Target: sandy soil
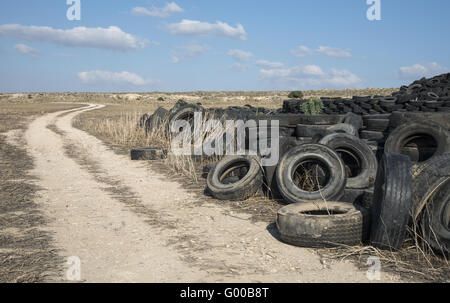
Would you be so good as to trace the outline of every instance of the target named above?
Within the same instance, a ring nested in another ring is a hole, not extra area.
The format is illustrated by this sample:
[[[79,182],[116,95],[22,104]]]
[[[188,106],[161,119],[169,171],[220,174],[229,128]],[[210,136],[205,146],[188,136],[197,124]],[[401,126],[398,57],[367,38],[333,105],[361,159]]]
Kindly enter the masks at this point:
[[[31,174],[37,178],[36,184],[41,188],[36,202],[51,222],[45,228],[53,237],[62,257],[78,256],[81,261],[81,280],[87,282],[316,282],[369,282],[365,272],[346,262],[325,263],[313,250],[289,246],[277,240],[274,228],[264,223],[253,223],[245,214],[232,212],[228,207],[204,202],[183,188],[183,184],[174,182],[152,170],[146,162],[133,162],[126,156],[116,154],[96,138],[72,126],[72,119],[82,112],[100,109],[102,105],[90,105],[85,108],[47,114],[34,120],[25,132],[9,132],[10,142],[25,140],[28,152],[34,160],[35,166]],[[382,272],[381,282],[400,281],[398,277]],[[66,275],[63,271],[55,280],[66,281]]]

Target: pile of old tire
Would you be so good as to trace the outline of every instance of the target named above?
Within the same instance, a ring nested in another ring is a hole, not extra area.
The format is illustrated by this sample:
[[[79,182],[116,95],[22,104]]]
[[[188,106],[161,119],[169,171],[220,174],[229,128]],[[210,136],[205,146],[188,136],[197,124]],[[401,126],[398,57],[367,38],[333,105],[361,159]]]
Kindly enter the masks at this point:
[[[192,104],[180,99],[169,111],[160,106],[152,115],[146,113],[139,119],[138,127],[145,128],[146,133],[149,134],[155,131],[163,129],[165,130],[168,136],[170,132],[170,127],[174,121],[181,120],[187,121],[192,124],[195,113],[201,113],[203,114],[202,118],[216,119],[221,120],[241,120],[246,121],[254,118],[260,115],[271,115],[279,111],[261,107],[253,107],[252,105],[238,106],[231,106],[227,108],[214,108],[204,109],[200,103]],[[206,118],[205,115],[209,115]]]
[[[323,247],[339,245],[355,245],[369,241],[373,246],[383,249],[396,250],[400,248],[406,236],[407,228],[412,207],[412,187],[411,162],[407,156],[398,154],[385,153],[379,164],[372,203],[370,210],[355,203],[332,202],[323,198],[319,201],[303,201],[281,208],[277,215],[277,225],[280,239],[286,243],[298,246],[315,247]]]
[[[392,113],[396,111],[405,112],[435,112],[450,113],[450,73],[437,76],[429,79],[423,78],[414,82],[408,86],[402,86],[399,91],[392,93],[391,96],[354,96],[351,98],[339,98],[322,97],[323,109],[323,114],[334,115],[352,113],[360,115],[380,115]],[[291,99],[284,101],[282,111],[284,113],[299,114],[303,114],[302,105],[306,100]]]
[[[357,137],[347,133],[331,133],[320,139],[319,143],[303,144],[291,149],[281,158],[276,171],[276,181],[277,188],[286,202],[291,204],[280,209],[277,215],[277,225],[280,238],[284,242],[298,246],[317,247],[324,247],[336,245],[355,245],[367,241],[369,233],[369,208],[372,202],[364,203],[367,198],[372,196],[370,188],[373,184],[377,170],[377,160],[370,147]]]

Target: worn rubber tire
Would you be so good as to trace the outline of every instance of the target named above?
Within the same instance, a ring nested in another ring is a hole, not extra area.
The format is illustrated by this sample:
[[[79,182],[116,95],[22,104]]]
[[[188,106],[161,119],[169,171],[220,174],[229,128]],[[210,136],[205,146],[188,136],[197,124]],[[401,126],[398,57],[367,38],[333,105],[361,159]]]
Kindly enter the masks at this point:
[[[389,153],[385,153],[379,164],[375,184],[372,208],[371,234],[370,239],[373,246],[383,249],[394,250],[400,249],[406,234],[407,227],[410,216],[412,201],[412,183],[411,168],[412,164],[409,158],[405,155]]]
[[[280,238],[284,242],[297,246],[306,247],[329,247],[339,245],[344,245],[351,246],[360,244],[362,242],[364,225],[364,218],[367,218],[365,209],[348,203],[338,202],[325,202],[321,201],[305,202],[299,203],[291,204],[280,209],[277,214],[276,223]],[[329,215],[326,210],[336,213]],[[314,215],[318,211],[325,214]]]
[[[377,160],[371,148],[363,141],[353,136],[346,134],[332,134],[324,137],[319,143],[328,146],[342,156],[342,152],[349,156],[357,162],[360,171],[357,176],[351,177],[350,178],[348,173],[346,188],[363,189],[372,186],[374,183],[377,171]],[[344,158],[343,160],[345,165],[347,166]]]
[[[450,132],[445,129],[440,125],[431,121],[424,120],[422,121],[411,121],[396,128],[389,136],[385,144],[385,151],[392,153],[402,153],[402,147],[407,145],[408,141],[407,140],[414,137],[419,138],[426,138],[425,136],[433,138],[437,145],[436,151],[432,157],[423,161],[427,161],[431,159],[435,156],[441,155],[450,152]]]
[[[208,173],[214,168],[216,164],[215,163],[213,164],[207,164],[203,166],[202,171],[204,173]]]
[[[146,120],[145,124],[145,128],[146,132],[147,135],[154,131],[158,130],[161,127],[166,123],[168,117],[169,111],[162,107],[160,107]]]
[[[202,106],[195,104],[188,104],[180,106],[177,110],[170,112],[169,114],[166,129],[167,134],[171,134],[170,130],[171,128],[172,123],[178,120],[186,120],[187,117],[191,118],[190,123],[190,124],[193,129],[193,124],[192,119],[195,113],[198,112],[204,112],[204,110]]]
[[[450,180],[450,154],[447,154],[435,157],[429,161],[416,166],[413,171],[413,199],[411,215],[413,221],[417,221],[418,217],[429,201],[433,193],[440,188]]]
[[[363,120],[361,116],[362,115],[351,113],[350,113],[345,116],[344,123],[352,125],[356,130],[357,131],[359,131],[363,126]]]
[[[147,120],[151,117],[149,114],[145,113],[140,119],[138,124],[138,128],[144,128]]]
[[[448,113],[442,112],[433,112],[429,113],[423,112],[408,112],[404,113],[400,112],[395,112],[389,117],[390,123],[390,128],[394,129],[405,124],[410,121],[421,121],[428,120],[441,125],[446,129],[450,129],[450,121]],[[425,103],[422,101],[417,101],[410,104],[419,107]]]
[[[131,160],[137,161],[138,160],[156,160],[163,159],[167,156],[167,151],[163,148],[133,148],[135,149],[131,149],[130,156],[131,156]]]
[[[390,123],[388,119],[368,119],[366,120],[365,121],[365,129],[369,131],[372,131],[383,132],[389,129],[389,123]]]
[[[450,179],[448,179],[440,188],[436,190],[430,198],[425,208],[421,213],[420,228],[424,241],[429,245],[437,252],[442,253],[440,254],[450,253]]]
[[[340,123],[331,126],[327,128],[327,131],[331,133],[344,133],[357,137],[359,137],[359,128],[357,128],[351,124],[345,123]]]
[[[331,126],[325,125],[312,125],[298,124],[296,127],[296,132],[295,130],[296,137],[307,137],[312,138],[318,136],[322,137],[328,134],[328,132],[327,128]]]
[[[261,189],[263,182],[263,174],[259,157],[255,156],[226,156],[216,164],[214,168],[209,172],[207,180],[207,186],[210,193],[216,198],[222,200],[244,200],[256,194]],[[226,172],[232,168],[241,165],[245,165],[248,169],[246,174],[236,183],[226,184],[222,183],[223,178],[226,177]]]
[[[367,131],[365,130],[360,132],[360,138],[363,139],[373,141],[381,141],[385,139],[385,135],[383,132],[375,131]]]
[[[343,194],[347,178],[343,161],[337,153],[327,146],[319,144],[305,144],[291,149],[283,155],[279,162],[276,172],[276,179],[279,191],[286,201],[290,203],[302,202],[306,200],[318,200],[322,199],[329,200],[338,200]],[[309,192],[301,189],[294,184],[293,177],[296,169],[303,163],[309,161],[316,161],[323,165],[321,168],[328,176],[326,184],[319,190]]]

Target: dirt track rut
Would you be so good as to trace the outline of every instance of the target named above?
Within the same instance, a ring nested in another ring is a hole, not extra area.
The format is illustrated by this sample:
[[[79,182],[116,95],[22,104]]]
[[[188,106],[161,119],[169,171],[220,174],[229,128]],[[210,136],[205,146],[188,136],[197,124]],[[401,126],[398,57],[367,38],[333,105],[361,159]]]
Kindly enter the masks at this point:
[[[145,162],[133,162],[126,156],[116,154],[96,138],[72,126],[72,118],[85,111],[100,109],[102,105],[90,105],[85,108],[48,114],[33,121],[23,135],[27,143],[27,149],[35,161],[35,168],[32,173],[39,178],[38,185],[42,188],[37,202],[52,222],[44,228],[52,232],[57,247],[63,257],[77,256],[81,261],[81,281],[92,282],[368,282],[365,271],[358,270],[352,263],[342,262],[324,264],[312,250],[294,247],[281,243],[269,232],[265,223],[252,223],[247,215],[225,211],[228,207],[204,202],[198,197],[183,189],[182,185],[152,171]],[[381,281],[398,281],[396,277],[383,273]],[[64,272],[56,280],[66,281]]]

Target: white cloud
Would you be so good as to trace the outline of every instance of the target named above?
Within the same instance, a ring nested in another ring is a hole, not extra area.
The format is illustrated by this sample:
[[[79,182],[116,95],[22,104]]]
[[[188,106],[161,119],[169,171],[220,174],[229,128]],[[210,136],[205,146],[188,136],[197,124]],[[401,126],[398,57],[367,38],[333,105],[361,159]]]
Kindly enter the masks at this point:
[[[324,46],[320,46],[317,50],[317,52],[327,56],[329,57],[338,58],[347,58],[352,56],[350,52],[348,50],[344,50],[337,48],[328,47]]]
[[[230,64],[229,69],[239,71],[246,71],[251,67],[247,64],[235,63],[231,65]]]
[[[36,58],[39,56],[39,52],[38,50],[28,46],[24,44],[16,44],[14,47],[18,52],[22,54],[32,56],[30,57]]]
[[[171,62],[175,64],[179,63],[181,61],[181,57],[180,59],[176,54],[172,54],[171,57]]]
[[[318,65],[306,65],[304,66],[296,66],[288,68],[283,68],[261,69],[259,73],[261,80],[266,81],[272,85],[275,85],[277,89],[311,89],[331,87],[334,88],[347,88],[352,87],[361,83],[361,79],[352,73],[346,70],[342,70],[332,69],[327,72],[323,71]]]
[[[182,60],[186,58],[192,58],[202,54],[210,50],[210,47],[206,45],[191,44],[183,46],[182,46],[178,48],[180,50],[171,52],[171,62],[174,63],[178,63]]]
[[[242,25],[237,23],[236,27],[233,27],[224,22],[218,21],[214,24],[211,23],[192,20],[183,19],[180,23],[172,23],[167,26],[170,33],[174,35],[211,35],[224,36],[236,39],[243,40],[247,40],[247,35]]]
[[[250,52],[248,52],[236,49],[230,49],[227,54],[230,56],[232,56],[235,60],[242,61],[248,61],[254,55]]]
[[[76,27],[68,30],[56,29],[46,26],[25,26],[17,24],[0,25],[0,36],[5,36],[28,41],[34,41],[51,43],[71,47],[78,47],[97,48],[121,51],[127,51],[145,47],[148,41],[124,32],[119,27],[113,26],[106,28],[97,27],[99,28]]]
[[[83,83],[90,84],[99,84],[122,85],[127,85],[140,86],[151,85],[157,83],[157,81],[149,79],[145,79],[138,75],[127,71],[117,72],[96,70],[92,71],[89,71],[77,73],[79,78]]]
[[[206,52],[211,49],[209,47],[205,45],[201,45],[191,44],[192,45],[187,45],[182,47],[183,50],[185,50],[186,56],[190,57],[194,57],[200,54],[202,54]]]
[[[279,62],[272,62],[265,60],[257,60],[255,64],[259,67],[271,69],[283,68],[284,66],[284,64]]]
[[[440,74],[450,72],[450,68],[441,66],[435,62],[429,62],[427,63],[421,63],[415,64],[411,66],[401,67],[397,73],[397,76],[401,79],[411,80],[412,79],[418,79],[424,77],[431,77]]]
[[[307,47],[305,46],[299,46],[297,49],[291,50],[291,54],[297,57],[303,57],[308,56],[313,54],[313,51]]]
[[[161,8],[158,8],[154,7],[150,9],[148,9],[144,7],[134,7],[132,10],[133,13],[137,15],[142,15],[154,17],[165,18],[171,16],[172,14],[179,13],[185,11],[174,2],[170,2],[165,6]]]

